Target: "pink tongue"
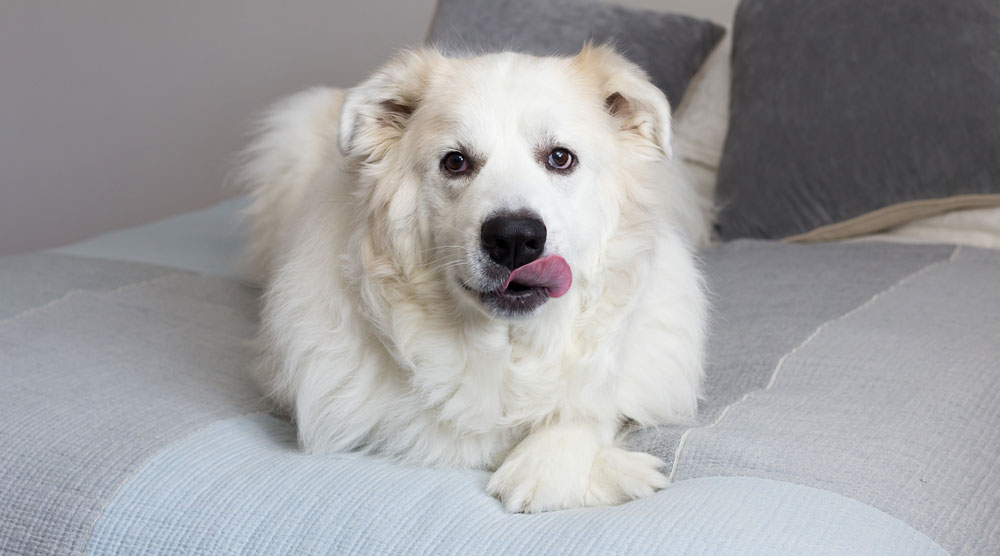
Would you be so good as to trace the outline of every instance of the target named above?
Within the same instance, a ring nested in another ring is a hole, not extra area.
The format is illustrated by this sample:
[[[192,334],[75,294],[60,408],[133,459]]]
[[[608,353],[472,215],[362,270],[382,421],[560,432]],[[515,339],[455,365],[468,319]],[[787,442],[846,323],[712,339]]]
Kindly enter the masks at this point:
[[[568,264],[563,258],[557,255],[550,255],[517,268],[512,271],[507,280],[501,288],[501,292],[506,291],[511,283],[515,282],[525,286],[545,288],[549,297],[557,298],[563,295],[569,290],[572,283],[572,273]]]

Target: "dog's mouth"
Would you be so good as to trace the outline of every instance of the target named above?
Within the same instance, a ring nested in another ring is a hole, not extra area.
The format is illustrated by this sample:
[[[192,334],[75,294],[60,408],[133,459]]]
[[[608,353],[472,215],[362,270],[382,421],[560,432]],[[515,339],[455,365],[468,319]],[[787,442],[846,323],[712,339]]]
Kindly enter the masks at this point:
[[[550,298],[545,288],[514,283],[504,291],[497,290],[487,291],[476,290],[463,283],[463,288],[477,297],[481,303],[490,309],[494,314],[504,317],[522,317],[531,314]]]
[[[498,287],[484,291],[473,288],[464,282],[460,282],[462,287],[479,298],[480,302],[501,316],[512,317],[525,316],[533,312],[551,298],[558,298],[567,293],[572,283],[572,274],[569,266],[563,258],[557,255],[550,255],[517,268],[510,272]]]

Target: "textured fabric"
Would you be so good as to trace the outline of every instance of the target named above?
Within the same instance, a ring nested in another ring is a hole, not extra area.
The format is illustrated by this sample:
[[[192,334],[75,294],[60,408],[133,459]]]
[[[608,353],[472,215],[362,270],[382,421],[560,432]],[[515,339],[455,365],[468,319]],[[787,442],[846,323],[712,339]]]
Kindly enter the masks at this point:
[[[869,233],[947,210],[1000,205],[1000,2],[987,0],[743,0],[734,22],[730,125],[718,179],[719,221],[722,238],[752,237],[826,240]]]
[[[76,290],[108,290],[172,273],[175,269],[64,256],[43,254],[32,254],[0,258],[0,321],[29,309],[42,307]]]
[[[32,274],[41,304],[0,321],[0,554],[57,555],[80,553],[96,518],[121,484],[158,450],[216,420],[258,409],[259,396],[247,379],[246,369],[250,356],[246,344],[255,330],[256,302],[254,292],[226,280],[167,269],[55,255],[35,255],[0,260],[0,268],[10,274],[10,263],[30,271],[80,266],[76,272]],[[26,294],[26,283],[14,289],[0,289],[0,307]],[[109,289],[91,286],[121,282],[124,276],[140,280]]]
[[[462,54],[468,52],[478,53],[502,50],[513,50],[539,55],[576,54],[588,39],[598,43],[613,43],[631,60],[644,68],[652,80],[665,93],[672,107],[678,106],[691,79],[724,33],[724,29],[706,20],[700,20],[686,16],[581,0],[439,0],[428,41],[447,52]]]
[[[257,394],[246,375],[256,312],[255,292],[233,280],[156,267],[50,254],[0,259],[0,274],[11,287],[0,289],[0,307],[9,307],[13,298],[31,298],[36,303],[0,320],[0,554],[149,554],[516,553],[743,554],[971,554],[1000,554],[1000,474],[993,468],[1000,449],[1000,288],[1000,252],[967,248],[881,244],[792,245],[743,240],[707,252],[704,262],[715,306],[706,394],[697,424],[633,431],[625,441],[664,458],[676,484],[650,498],[619,507],[509,517],[485,491],[485,473],[416,468],[356,455],[308,456],[296,451],[292,426],[267,416],[238,417],[258,410]],[[32,279],[12,279],[22,268]]]
[[[88,257],[94,257],[162,265],[226,277],[237,277],[242,276],[239,260],[245,230],[236,215],[251,204],[247,197],[237,197],[203,209],[163,219],[149,224],[107,233],[88,240],[55,249],[50,252]]]
[[[689,432],[680,450],[674,479],[725,474],[773,478],[831,490],[879,508],[922,531],[932,532],[935,539],[955,554],[1000,554],[1000,473],[996,468],[1000,442],[1000,261],[997,253],[957,247],[949,259],[931,264],[882,291],[846,314],[826,322],[787,353],[772,370],[767,385],[728,406],[726,413]]]
[[[904,247],[881,243],[860,245],[834,244],[802,246],[750,241],[740,241],[722,245],[706,254],[707,272],[714,316],[710,325],[708,370],[705,385],[706,399],[699,407],[700,422],[712,422],[727,407],[747,392],[764,388],[779,361],[825,322],[846,313],[907,276],[931,264],[947,260],[954,248],[949,246]],[[681,426],[638,430],[629,439],[636,448],[653,453],[672,465],[674,447],[685,429]]]
[[[721,477],[683,481],[649,498],[622,506],[525,515],[506,513],[498,502],[483,494],[487,473],[404,466],[354,455],[304,456],[296,451],[294,427],[270,417],[258,415],[219,422],[159,454],[121,489],[94,529],[86,554],[176,554],[212,556],[230,554],[503,555],[662,554],[704,555],[859,555],[884,554],[942,556],[948,554],[924,535],[872,507],[826,491],[780,482],[739,477]]]

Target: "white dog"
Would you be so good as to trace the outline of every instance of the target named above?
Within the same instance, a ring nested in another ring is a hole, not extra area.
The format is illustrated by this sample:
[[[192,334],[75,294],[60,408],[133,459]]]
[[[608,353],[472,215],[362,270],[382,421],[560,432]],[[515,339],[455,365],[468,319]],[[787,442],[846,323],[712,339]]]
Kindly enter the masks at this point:
[[[252,197],[252,255],[264,282],[260,374],[269,396],[296,420],[301,445],[309,452],[360,450],[412,462],[496,470],[487,487],[512,512],[622,503],[666,486],[660,459],[615,445],[624,420],[650,425],[688,421],[695,415],[701,380],[706,306],[691,246],[705,239],[703,213],[670,159],[670,115],[667,100],[642,71],[609,48],[587,46],[575,57],[535,57],[508,52],[454,60],[431,50],[405,52],[353,90],[314,89],[287,99],[270,112],[242,170]]]

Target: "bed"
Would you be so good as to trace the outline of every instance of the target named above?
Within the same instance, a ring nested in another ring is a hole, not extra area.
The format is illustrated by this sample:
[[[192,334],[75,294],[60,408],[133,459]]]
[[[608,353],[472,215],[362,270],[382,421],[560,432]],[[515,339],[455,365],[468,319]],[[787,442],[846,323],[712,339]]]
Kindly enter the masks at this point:
[[[715,304],[706,397],[695,425],[630,431],[628,443],[665,459],[674,484],[651,497],[616,507],[521,515],[509,515],[484,490],[488,473],[411,467],[360,455],[306,456],[297,451],[293,426],[264,412],[246,372],[256,319],[256,290],[234,272],[239,232],[235,216],[245,201],[236,199],[211,208],[56,250],[0,259],[0,415],[0,494],[0,548],[10,554],[610,554],[991,554],[1000,550],[1000,481],[995,466],[1000,447],[1000,287],[1000,251],[963,246],[877,242],[800,245],[768,241],[738,241],[716,246],[702,256]]]

